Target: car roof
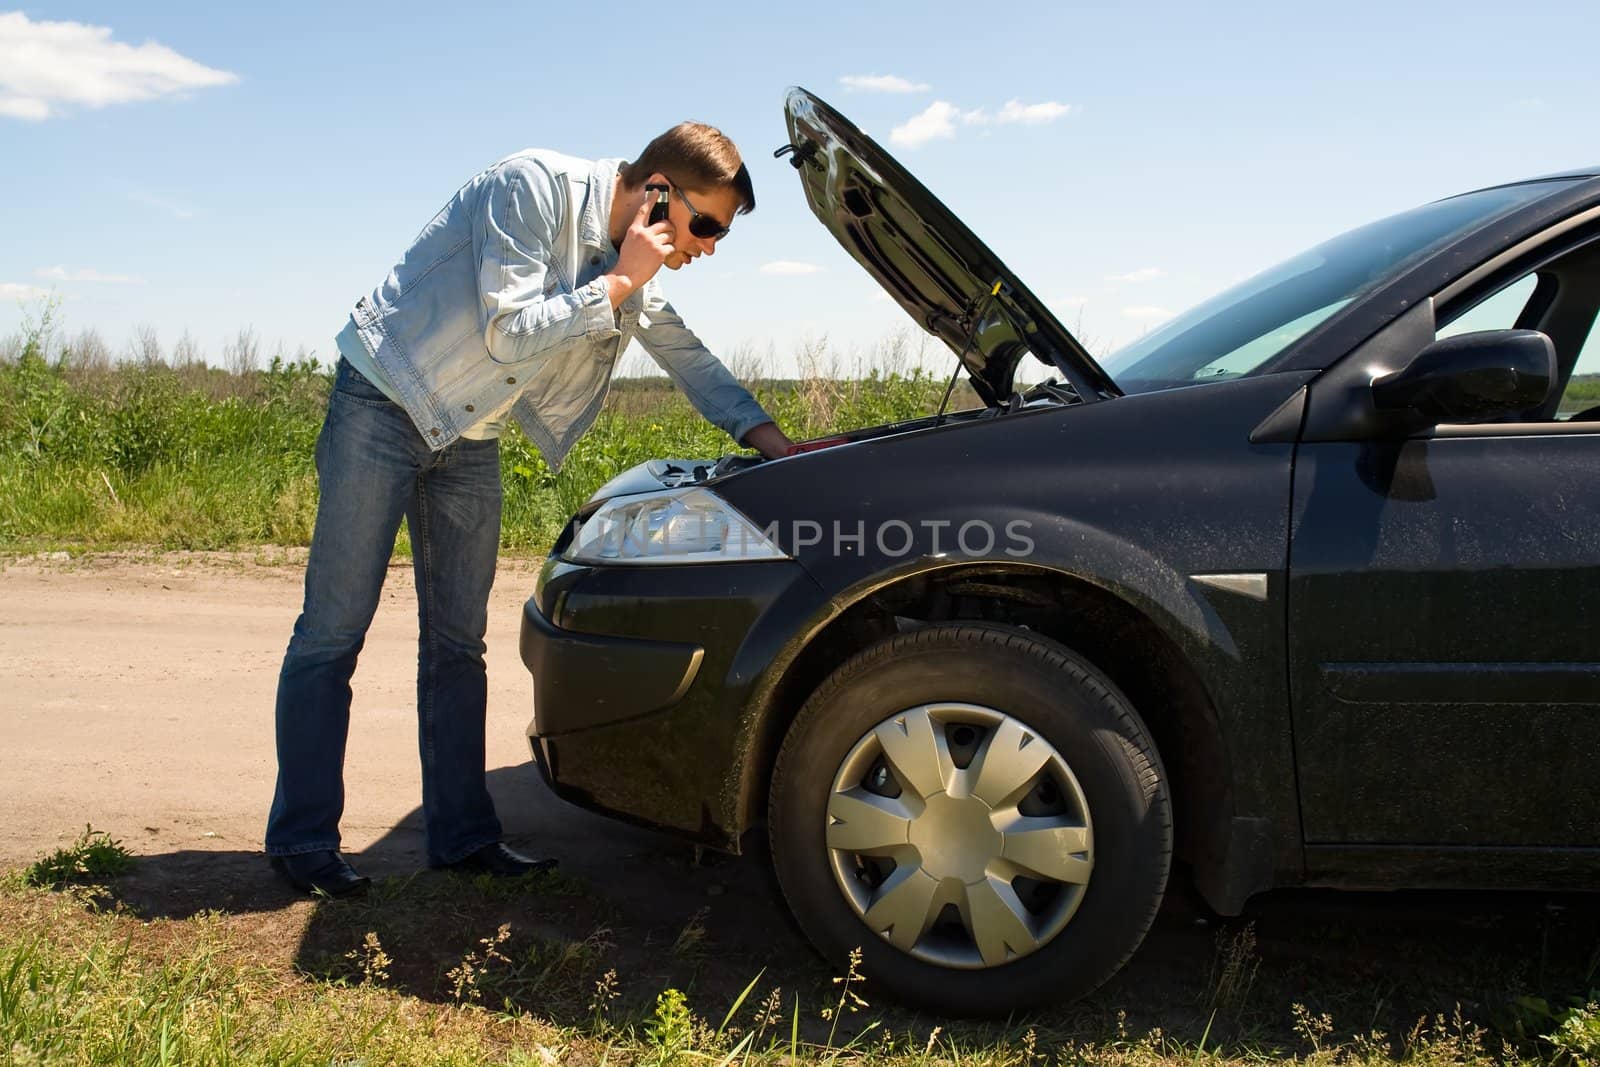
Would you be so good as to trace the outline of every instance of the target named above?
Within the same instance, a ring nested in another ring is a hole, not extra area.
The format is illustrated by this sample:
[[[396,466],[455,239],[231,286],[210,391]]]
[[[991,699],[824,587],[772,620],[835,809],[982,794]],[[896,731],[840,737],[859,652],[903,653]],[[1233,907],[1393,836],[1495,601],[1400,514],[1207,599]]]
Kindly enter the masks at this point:
[[[1504,188],[1510,186],[1579,179],[1591,179],[1600,177],[1600,165],[1536,176],[1509,182],[1503,182],[1470,191],[1475,192],[1485,189]]]

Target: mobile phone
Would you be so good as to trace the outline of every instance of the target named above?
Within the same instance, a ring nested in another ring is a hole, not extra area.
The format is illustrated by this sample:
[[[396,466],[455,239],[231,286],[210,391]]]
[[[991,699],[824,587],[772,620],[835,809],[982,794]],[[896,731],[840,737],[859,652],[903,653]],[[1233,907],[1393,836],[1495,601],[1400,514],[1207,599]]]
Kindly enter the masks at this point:
[[[650,183],[645,186],[647,193],[654,193],[655,199],[649,214],[647,224],[652,225],[667,220],[670,206],[670,187],[664,184]]]

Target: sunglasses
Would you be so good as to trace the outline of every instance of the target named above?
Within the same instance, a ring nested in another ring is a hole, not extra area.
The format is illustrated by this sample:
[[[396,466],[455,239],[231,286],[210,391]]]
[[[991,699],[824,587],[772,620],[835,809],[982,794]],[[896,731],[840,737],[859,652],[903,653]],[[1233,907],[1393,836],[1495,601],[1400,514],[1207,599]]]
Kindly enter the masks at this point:
[[[689,231],[693,236],[703,239],[720,239],[730,233],[730,228],[713,216],[699,212],[683,191],[674,184],[673,190],[690,212]]]

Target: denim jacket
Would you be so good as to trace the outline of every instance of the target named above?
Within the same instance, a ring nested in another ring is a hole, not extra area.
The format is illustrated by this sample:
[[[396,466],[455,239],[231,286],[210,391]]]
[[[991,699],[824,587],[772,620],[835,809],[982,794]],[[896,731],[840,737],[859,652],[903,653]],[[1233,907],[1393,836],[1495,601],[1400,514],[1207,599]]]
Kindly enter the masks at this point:
[[[465,184],[425,227],[379,288],[357,302],[349,323],[431,448],[439,450],[516,396],[511,413],[554,469],[598,414],[619,356],[635,336],[702,414],[737,440],[771,417],[675,313],[653,278],[613,311],[603,276],[617,260],[607,232],[619,160],[586,161],[546,150],[525,150],[495,164]]]

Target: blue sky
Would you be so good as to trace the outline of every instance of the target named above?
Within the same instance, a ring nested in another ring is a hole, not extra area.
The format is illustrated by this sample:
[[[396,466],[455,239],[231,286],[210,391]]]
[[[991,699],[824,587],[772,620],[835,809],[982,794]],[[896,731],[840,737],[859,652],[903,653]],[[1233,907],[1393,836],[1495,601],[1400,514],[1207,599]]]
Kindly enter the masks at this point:
[[[67,331],[95,327],[116,351],[145,323],[170,347],[186,329],[214,363],[238,328],[252,325],[268,349],[303,347],[325,357],[351,303],[378,282],[418,229],[471,173],[521,147],[546,146],[589,157],[633,155],[653,134],[685,117],[717,124],[744,149],[759,205],[710,258],[665,279],[668,295],[715,352],[770,354],[769,371],[793,372],[798,349],[824,339],[846,373],[908,322],[810,216],[790,167],[770,157],[784,139],[781,104],[788,85],[807,86],[870,132],[951,206],[1098,353],[1127,342],[1171,314],[1323,238],[1383,214],[1476,186],[1600,162],[1600,68],[1595,4],[1104,5],[1006,4],[606,5],[605,9],[474,3],[445,4],[44,3],[0,12],[0,336],[17,329],[23,302],[53,290]],[[953,356],[930,344],[927,364],[947,369]]]

